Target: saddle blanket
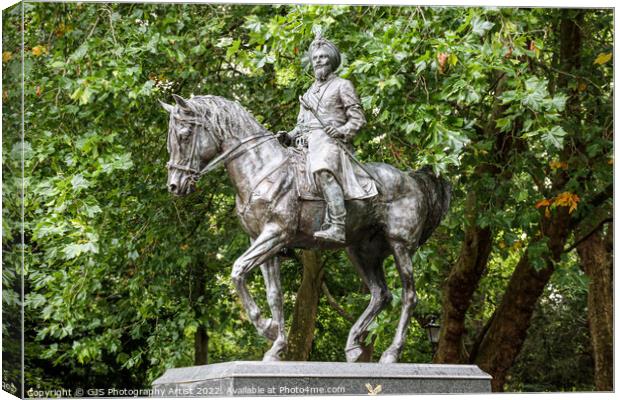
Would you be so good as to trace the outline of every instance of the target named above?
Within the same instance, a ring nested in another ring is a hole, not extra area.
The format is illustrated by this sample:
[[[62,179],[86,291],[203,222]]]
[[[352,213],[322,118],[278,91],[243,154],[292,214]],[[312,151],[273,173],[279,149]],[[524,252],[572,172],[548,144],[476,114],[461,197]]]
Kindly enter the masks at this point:
[[[299,149],[291,147],[288,148],[290,164],[295,177],[297,194],[301,199],[308,200],[323,200],[323,197],[315,182],[314,178],[308,170],[307,166],[306,153]],[[371,197],[377,194],[374,182],[360,167],[354,168],[355,177],[362,187],[366,189],[367,197]],[[349,197],[345,191],[345,199],[350,201],[353,197]],[[338,179],[341,177],[335,177]]]

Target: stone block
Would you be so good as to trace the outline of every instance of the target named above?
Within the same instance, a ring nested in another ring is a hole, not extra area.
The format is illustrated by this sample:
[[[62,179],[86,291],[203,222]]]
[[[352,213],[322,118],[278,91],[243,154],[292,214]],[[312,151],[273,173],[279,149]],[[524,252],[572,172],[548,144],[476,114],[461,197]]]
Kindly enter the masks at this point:
[[[168,370],[159,378],[153,382],[153,396],[166,397],[214,397],[259,396],[330,395],[405,394],[487,393],[491,391],[491,377],[474,365],[420,364],[387,364],[365,363],[317,362],[278,362],[236,361],[230,362]]]

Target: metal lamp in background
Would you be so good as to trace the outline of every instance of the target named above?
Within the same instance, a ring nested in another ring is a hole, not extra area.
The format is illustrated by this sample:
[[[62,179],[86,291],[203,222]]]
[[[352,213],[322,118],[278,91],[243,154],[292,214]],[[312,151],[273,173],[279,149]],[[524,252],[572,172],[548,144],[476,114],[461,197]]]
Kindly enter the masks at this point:
[[[427,336],[432,345],[433,355],[437,351],[437,347],[439,342],[440,334],[440,325],[436,321],[436,317],[431,317],[425,327],[427,332]]]

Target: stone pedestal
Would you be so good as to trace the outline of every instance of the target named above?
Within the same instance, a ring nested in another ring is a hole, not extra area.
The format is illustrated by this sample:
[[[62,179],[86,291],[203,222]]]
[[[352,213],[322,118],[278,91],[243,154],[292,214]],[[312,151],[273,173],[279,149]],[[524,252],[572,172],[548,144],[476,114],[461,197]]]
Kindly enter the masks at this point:
[[[170,369],[162,376],[153,382],[153,396],[168,397],[255,396],[330,395],[342,395],[444,393],[487,393],[491,391],[491,377],[473,365],[348,363],[332,362],[275,362],[237,361],[193,367]]]

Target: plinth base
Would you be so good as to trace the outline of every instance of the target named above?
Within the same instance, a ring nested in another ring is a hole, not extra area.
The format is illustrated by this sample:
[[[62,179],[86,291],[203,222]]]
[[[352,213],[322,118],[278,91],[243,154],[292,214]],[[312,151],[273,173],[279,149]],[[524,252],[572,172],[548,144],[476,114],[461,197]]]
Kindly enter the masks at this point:
[[[194,367],[170,369],[162,376],[153,382],[153,396],[167,397],[278,396],[307,395],[341,395],[447,393],[487,393],[491,391],[491,377],[474,365],[346,363],[334,362],[279,362],[235,361]]]

